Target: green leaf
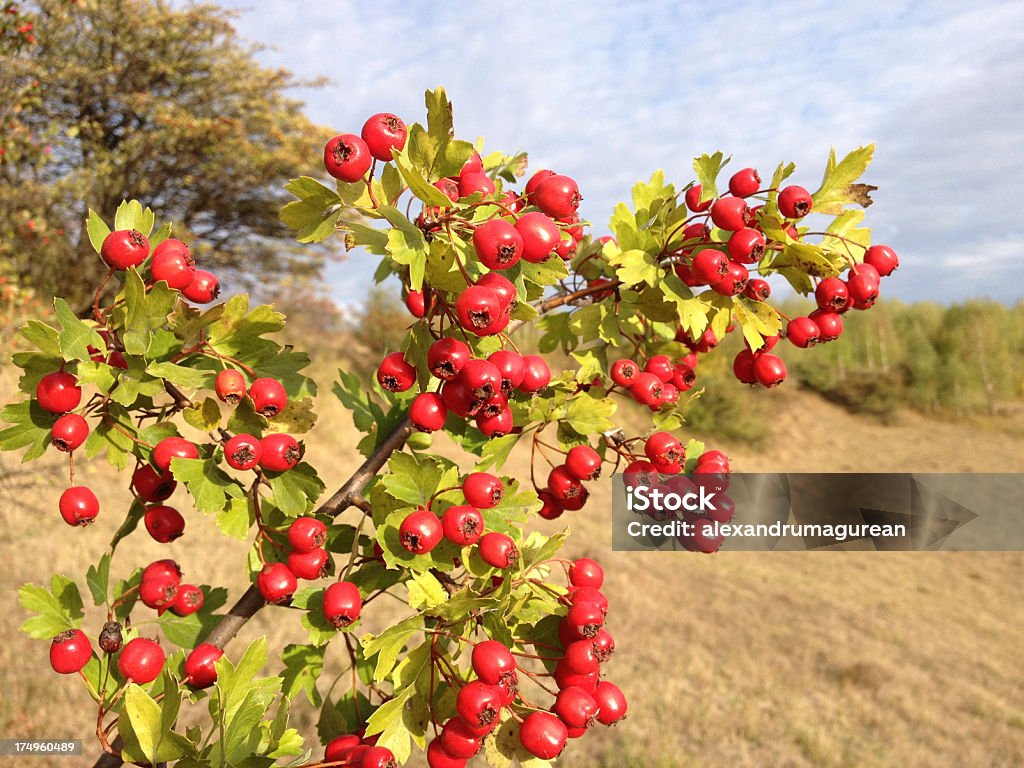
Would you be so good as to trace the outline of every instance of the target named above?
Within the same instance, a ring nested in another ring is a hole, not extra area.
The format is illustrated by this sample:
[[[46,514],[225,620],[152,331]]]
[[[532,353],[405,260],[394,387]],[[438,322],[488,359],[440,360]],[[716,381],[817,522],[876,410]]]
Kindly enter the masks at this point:
[[[492,467],[501,470],[512,450],[519,440],[520,434],[510,434],[504,436],[490,439],[483,448],[480,460],[476,466],[476,471],[485,471]]]
[[[220,423],[221,417],[220,407],[214,398],[206,397],[200,404],[192,408],[185,409],[182,415],[186,423],[198,430],[204,432],[210,432],[216,429]]]
[[[60,359],[62,355],[60,344],[60,336],[58,331],[52,327],[32,318],[19,331],[20,335],[27,341],[39,349],[45,356]]]
[[[865,208],[873,204],[869,193],[878,188],[871,185],[854,183],[865,172],[872,158],[875,146],[871,144],[857,148],[845,156],[842,161],[836,164],[834,147],[831,151],[821,185],[812,196],[813,203],[812,210],[818,213],[838,215],[843,212],[844,206],[854,204]]]
[[[95,606],[106,604],[108,597],[109,583],[110,553],[106,552],[101,558],[98,564],[90,566],[86,575],[87,584],[93,597]]]
[[[447,208],[452,206],[453,204],[446,194],[429,182],[417,171],[408,155],[408,145],[400,153],[393,150],[395,166],[412,193],[425,204]]]
[[[705,202],[718,196],[717,183],[717,178],[723,167],[729,162],[731,158],[726,158],[720,150],[711,155],[704,154],[694,160],[693,166],[697,177],[697,182],[702,186],[701,202]]]
[[[408,587],[408,598],[410,607],[415,610],[430,609],[444,604],[448,598],[448,594],[438,579],[432,574],[428,572],[413,572]]]
[[[288,517],[299,517],[311,508],[326,488],[313,467],[307,463],[301,462],[288,471],[276,474],[267,473],[274,503],[282,513]]]
[[[126,271],[124,287],[125,301],[125,327],[122,337],[126,352],[131,355],[144,356],[148,354],[153,340],[153,332],[165,326],[179,296],[179,292],[171,289],[163,282],[159,282],[147,292],[145,284],[139,272],[134,267]]]
[[[217,526],[224,534],[240,540],[245,540],[251,527],[255,521],[254,515],[248,498],[241,498],[233,497],[228,499],[227,505],[217,513],[216,518]]]
[[[388,233],[387,251],[394,261],[409,268],[410,287],[414,290],[421,290],[426,269],[427,245],[422,232],[395,209],[384,206],[380,211],[394,227]]]
[[[122,757],[127,761],[155,763],[176,760],[192,752],[193,748],[186,738],[171,731],[173,720],[177,715],[178,706],[172,706],[175,701],[180,702],[180,695],[174,685],[165,685],[165,699],[159,704],[139,686],[133,683],[128,685],[124,695],[124,714],[130,724],[130,734],[123,733],[125,741]]]
[[[87,222],[87,230],[89,239],[92,246],[96,253],[99,254],[104,240],[110,233],[110,228],[94,210],[89,208]]]
[[[220,469],[213,458],[203,459],[193,459],[173,458],[171,464],[171,469],[176,480],[185,484],[193,500],[197,510],[206,514],[218,512],[226,505],[228,496],[239,498],[244,497],[244,490],[239,484]]]
[[[65,300],[61,298],[54,298],[54,309],[56,317],[61,327],[59,338],[61,356],[67,360],[89,361],[92,357],[87,347],[92,346],[99,350],[105,348],[105,344],[96,330],[78,318],[70,308]]]
[[[616,266],[616,277],[627,285],[635,285],[643,283],[653,286],[657,284],[662,277],[663,271],[654,256],[642,250],[633,249],[619,253],[611,259],[611,263]]]
[[[413,616],[391,627],[375,637],[368,634],[359,639],[366,659],[377,655],[377,660],[373,676],[374,682],[383,682],[394,669],[399,654],[411,636],[423,628],[423,619],[419,616]]]
[[[34,614],[22,624],[21,630],[34,639],[49,639],[65,630],[79,628],[83,614],[83,603],[77,586],[68,578],[58,573],[52,576],[49,590],[32,584],[23,585],[19,590],[19,604],[26,610]]]
[[[328,238],[334,231],[344,209],[341,197],[333,190],[308,177],[301,177],[286,184],[285,189],[298,197],[299,201],[292,201],[284,205],[279,214],[280,220],[294,231],[297,241],[303,243],[318,243]]]
[[[385,475],[381,481],[391,496],[414,506],[426,506],[433,495],[441,486],[442,481],[447,474],[450,479],[447,485],[453,485],[458,473],[444,465],[440,459],[429,456],[416,456],[403,452],[394,453],[388,463],[390,474]]]
[[[29,447],[22,459],[23,462],[33,461],[43,455],[50,443],[51,437],[50,433],[57,416],[44,410],[35,399],[9,404],[0,411],[0,418],[13,425],[0,431],[0,450],[6,451]]]
[[[167,380],[183,389],[212,388],[213,381],[215,376],[213,372],[186,367],[169,362],[150,363],[146,369],[149,374],[155,377]]]
[[[583,435],[601,433],[612,429],[613,425],[610,417],[616,412],[616,404],[610,397],[596,398],[581,394],[571,400],[566,413],[566,420],[575,431]]]
[[[308,645],[289,644],[284,647],[281,657],[285,667],[282,676],[283,681],[282,690],[285,696],[292,700],[301,690],[312,705],[319,708],[322,704],[322,698],[316,687],[316,683],[323,669],[326,646],[316,647]]]
[[[151,234],[155,221],[155,214],[148,207],[144,209],[138,200],[122,201],[115,213],[114,230],[135,229],[147,237]]]

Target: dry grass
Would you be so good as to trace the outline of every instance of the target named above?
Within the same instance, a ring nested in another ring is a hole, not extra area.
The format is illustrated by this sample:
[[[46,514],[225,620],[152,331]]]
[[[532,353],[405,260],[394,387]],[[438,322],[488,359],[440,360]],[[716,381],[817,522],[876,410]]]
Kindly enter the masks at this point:
[[[1019,652],[1024,623],[1019,584],[1024,583],[1024,556],[1017,554],[734,553],[710,557],[662,553],[610,553],[608,495],[599,491],[586,511],[568,519],[575,532],[568,554],[597,556],[607,567],[611,625],[619,650],[608,671],[630,697],[632,716],[615,729],[602,729],[573,745],[564,763],[621,766],[1007,766],[1024,764],[1024,696],[1021,692]],[[32,468],[37,486],[7,488],[0,518],[0,555],[4,600],[0,629],[0,656],[5,686],[0,701],[0,735],[7,737],[79,737],[91,751],[91,718],[77,685],[48,672],[45,643],[28,641],[16,631],[23,617],[14,589],[25,581],[40,580],[54,568],[79,575],[100,555],[128,498],[126,490],[104,491],[102,502],[108,513],[91,529],[71,531],[56,518],[59,461],[48,456],[45,469]],[[1016,471],[1024,467],[1024,439],[906,416],[894,427],[857,419],[813,398],[793,391],[780,395],[782,428],[762,451],[726,445],[737,467],[751,471],[812,470]],[[246,546],[222,540],[208,520],[192,516],[186,538],[164,547],[137,536],[133,562],[116,561],[117,574],[162,555],[177,558],[192,579],[228,585],[235,594],[245,586],[237,565]],[[321,425],[310,440],[310,453],[329,485],[341,482],[357,461],[342,409],[328,393],[321,400]],[[276,610],[266,610],[245,629],[241,642],[266,633],[274,644],[302,638]],[[108,488],[113,474],[100,466],[80,469],[98,487]],[[381,600],[369,629],[392,619]],[[515,456],[505,472],[523,473],[524,460]]]

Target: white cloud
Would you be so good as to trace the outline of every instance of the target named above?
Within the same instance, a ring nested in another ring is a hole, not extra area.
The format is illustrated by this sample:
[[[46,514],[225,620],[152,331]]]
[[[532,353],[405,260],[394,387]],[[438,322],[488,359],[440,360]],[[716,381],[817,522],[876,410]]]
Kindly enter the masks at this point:
[[[734,155],[737,168],[753,164],[767,174],[780,159],[797,161],[799,181],[814,189],[830,145],[842,152],[869,141],[879,143],[868,181],[881,187],[867,216],[879,239],[899,250],[905,264],[885,288],[901,298],[956,299],[985,294],[1006,300],[1024,297],[1024,239],[1018,234],[1019,174],[1024,165],[1024,6],[1020,2],[844,4],[821,2],[708,4],[661,2],[522,3],[376,4],[314,0],[297,4],[281,0],[250,5],[237,22],[245,37],[277,47],[261,57],[305,77],[330,76],[330,88],[303,93],[314,120],[355,131],[367,115],[384,109],[420,120],[423,90],[444,83],[455,105],[456,129],[469,139],[485,134],[491,147],[529,150],[535,167],[552,166],[577,178],[585,196],[583,212],[600,226],[635,180],[660,167],[682,184],[692,177],[692,156],[719,148]],[[369,279],[373,266],[350,259],[335,293],[350,301],[360,278]]]

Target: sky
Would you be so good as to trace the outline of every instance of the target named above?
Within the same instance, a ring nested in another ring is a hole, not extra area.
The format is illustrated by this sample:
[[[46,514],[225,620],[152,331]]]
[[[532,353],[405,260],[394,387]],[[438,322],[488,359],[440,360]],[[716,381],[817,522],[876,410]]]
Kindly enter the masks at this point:
[[[370,114],[390,110],[409,122],[424,121],[423,91],[444,84],[454,105],[456,134],[461,138],[486,137],[486,148],[529,152],[531,168],[551,168],[576,178],[584,197],[580,212],[603,234],[616,200],[627,200],[632,184],[659,168],[680,186],[693,179],[692,158],[719,150],[734,157],[721,178],[749,165],[768,177],[780,161],[795,161],[798,170],[790,182],[817,189],[830,146],[841,155],[862,144],[876,143],[875,159],[862,181],[879,186],[866,217],[875,241],[893,246],[902,258],[900,270],[883,284],[883,295],[907,300],[1024,299],[1024,232],[1020,207],[1024,162],[1024,2],[721,2],[537,2],[361,3],[338,0],[221,0],[220,4],[239,11],[235,24],[244,38],[268,46],[258,57],[265,65],[287,68],[301,78],[328,77],[326,88],[296,91],[313,120],[355,134]],[[327,273],[333,295],[346,304],[360,301],[371,281],[375,257],[355,251]]]

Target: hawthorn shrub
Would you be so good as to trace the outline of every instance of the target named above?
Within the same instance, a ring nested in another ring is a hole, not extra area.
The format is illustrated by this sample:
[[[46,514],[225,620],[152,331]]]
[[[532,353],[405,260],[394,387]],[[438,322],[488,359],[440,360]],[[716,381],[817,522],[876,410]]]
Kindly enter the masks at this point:
[[[803,348],[841,335],[844,311],[870,308],[897,258],[861,225],[870,187],[856,183],[872,155],[870,146],[829,161],[817,192],[787,182],[795,166],[780,164],[766,183],[751,167],[735,173],[720,193],[721,152],[695,160],[697,181],[679,189],[656,173],[613,211],[609,235],[593,238],[576,213],[582,195],[573,179],[541,169],[516,191],[527,157],[485,154],[453,135],[451,104],[441,89],[426,94],[426,126],[383,113],[326,144],[324,162],[334,187],[304,176],[286,187],[296,197],[280,213],[304,244],[340,235],[348,246],[381,256],[376,280],[398,277],[412,319],[400,347],[379,360],[372,380],[341,370],[332,391],[352,413],[364,462],[344,485],[328,494],[300,437],[313,426],[316,384],[302,373],[310,358],[273,340],[285,320],[272,306],[251,307],[245,294],[217,304],[218,283],[140,202],[123,203],[111,223],[90,212],[86,231],[119,290],[108,306],[99,285],[89,319],[78,318],[61,297],[54,300],[56,327],[32,319],[20,332],[33,349],[13,355],[27,399],[6,406],[0,446],[36,460],[49,449],[68,453],[68,486],[55,501],[61,517],[72,528],[112,515],[121,523],[107,549],[80,581],[61,574],[20,591],[29,636],[48,642],[54,671],[77,676],[96,706],[101,763],[261,766],[284,759],[308,764],[386,768],[423,749],[432,768],[461,766],[478,753],[492,766],[544,765],[596,725],[612,725],[627,715],[626,697],[605,673],[612,670],[614,611],[600,590],[606,576],[597,561],[557,556],[568,534],[527,531],[532,516],[552,519],[585,507],[594,480],[618,469],[632,482],[678,473],[729,474],[726,455],[679,439],[681,405],[698,391],[699,359],[734,329],[745,341],[732,366],[743,383],[773,388],[787,376],[778,340]],[[244,567],[253,583],[228,612],[226,589],[201,583],[203,563],[137,562],[130,545],[142,535],[164,543],[187,535],[190,517],[212,514],[224,535],[253,542]],[[243,650],[227,647],[239,628],[258,611],[289,605],[308,641],[272,650],[262,638]],[[75,483],[75,463],[102,457],[124,473],[136,499],[128,509],[107,509],[102,492]],[[817,299],[818,309],[807,317],[785,318],[768,302],[773,275]],[[360,620],[385,591],[408,604],[408,616],[379,634],[359,634]],[[326,744],[309,746],[289,723],[289,704],[299,695],[318,707]],[[317,683],[327,653],[332,647],[351,664],[353,688],[325,693]],[[612,418],[624,399],[651,416],[639,434],[627,434]],[[504,461],[520,442],[532,451],[529,477],[503,475]],[[431,453],[432,433],[443,431],[466,451],[458,463]],[[513,335],[523,324],[539,327],[539,354],[520,354]],[[181,708],[201,706],[210,714],[202,726],[176,727]],[[698,529],[684,547],[711,553],[720,545]],[[573,366],[552,372],[545,357],[556,352]],[[86,616],[80,582],[94,606]]]

